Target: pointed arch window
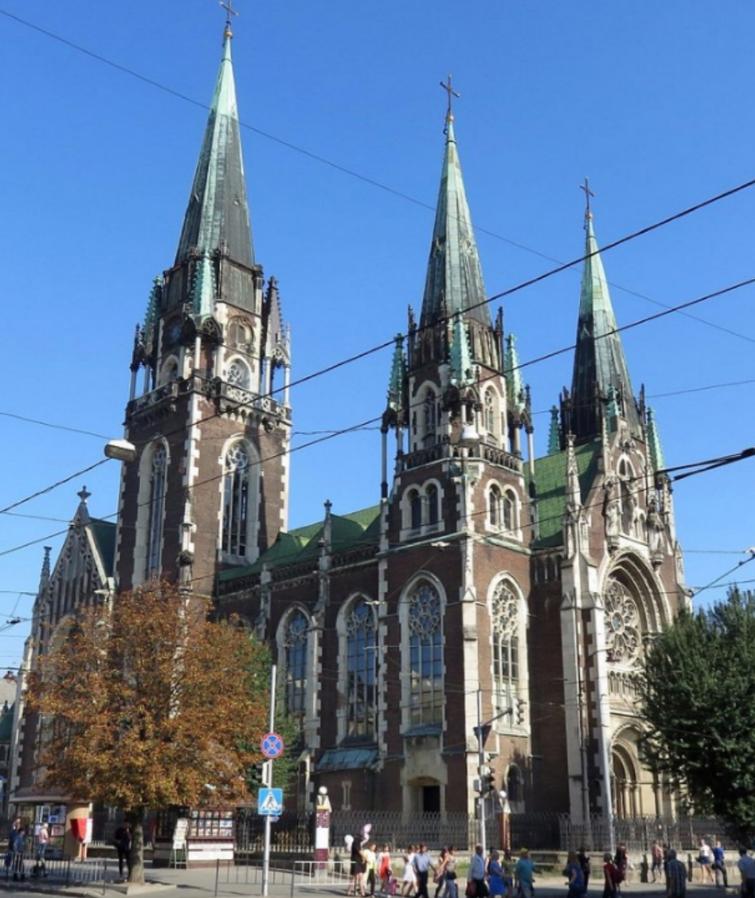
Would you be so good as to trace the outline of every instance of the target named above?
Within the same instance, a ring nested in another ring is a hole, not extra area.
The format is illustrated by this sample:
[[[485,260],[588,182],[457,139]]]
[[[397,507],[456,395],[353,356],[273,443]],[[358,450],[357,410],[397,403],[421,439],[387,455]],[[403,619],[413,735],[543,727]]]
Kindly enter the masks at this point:
[[[229,323],[228,334],[228,342],[230,346],[240,349],[247,349],[251,347],[252,341],[252,331],[250,326],[245,322],[240,319],[234,319]]]
[[[492,484],[488,492],[488,508],[490,525],[493,527],[499,527],[501,524],[501,492],[497,484]]]
[[[223,517],[222,550],[227,554],[237,556],[245,556],[247,551],[247,541],[249,508],[250,480],[251,476],[249,456],[243,443],[239,442],[231,446],[226,455],[223,494]]]
[[[489,438],[497,439],[499,432],[498,423],[499,419],[497,395],[494,389],[490,388],[485,392],[484,401],[484,427]]]
[[[423,405],[423,437],[425,446],[430,446],[434,444],[436,440],[436,434],[438,422],[436,394],[432,388],[428,387],[425,394]]]
[[[165,385],[177,380],[179,375],[179,368],[177,359],[173,356],[172,356],[167,359],[163,365],[160,373],[159,382],[160,386]]]
[[[153,452],[150,473],[150,484],[148,512],[147,555],[146,574],[148,578],[159,574],[161,566],[161,557],[165,502],[167,458],[166,448],[162,445],[157,445]]]
[[[492,600],[493,644],[493,665],[496,714],[509,710],[511,714],[508,723],[516,723],[516,702],[519,686],[519,649],[518,598],[508,582],[503,581],[496,587]]]
[[[441,600],[437,590],[427,582],[418,585],[409,596],[408,621],[409,636],[410,712],[409,716],[411,725],[437,724],[443,721],[443,670]]]
[[[305,710],[305,702],[307,683],[307,652],[309,623],[305,614],[297,609],[290,616],[285,627],[283,643],[285,671],[285,697],[287,713],[293,717],[303,718]]]
[[[413,489],[408,493],[410,517],[410,526],[413,530],[422,528],[422,502],[420,494],[417,489]]]
[[[227,372],[227,380],[229,384],[248,390],[250,386],[251,379],[249,366],[242,359],[236,358],[230,362]]]
[[[427,522],[431,525],[437,524],[439,520],[439,496],[437,486],[431,483],[426,490],[427,514]]]
[[[503,526],[506,531],[512,533],[518,529],[517,512],[516,499],[512,491],[506,490],[503,495],[502,502],[502,510]]]
[[[347,696],[347,719],[346,736],[374,738],[376,718],[377,646],[377,635],[374,612],[364,599],[359,599],[353,605],[346,618],[346,652],[347,674],[346,690]]]

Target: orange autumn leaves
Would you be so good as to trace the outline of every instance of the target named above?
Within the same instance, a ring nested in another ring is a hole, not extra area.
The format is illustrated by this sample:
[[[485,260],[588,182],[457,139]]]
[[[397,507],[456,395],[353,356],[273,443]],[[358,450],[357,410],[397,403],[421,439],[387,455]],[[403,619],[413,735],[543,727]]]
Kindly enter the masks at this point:
[[[265,676],[265,651],[234,621],[216,622],[209,619],[207,601],[181,595],[173,584],[158,582],[115,597],[110,610],[104,605],[84,608],[64,627],[57,630],[30,679],[28,702],[41,717],[40,761],[46,784],[83,800],[100,801],[126,809],[166,807],[172,805],[229,805],[246,799],[246,769],[259,760],[258,741],[265,730],[268,697]]]

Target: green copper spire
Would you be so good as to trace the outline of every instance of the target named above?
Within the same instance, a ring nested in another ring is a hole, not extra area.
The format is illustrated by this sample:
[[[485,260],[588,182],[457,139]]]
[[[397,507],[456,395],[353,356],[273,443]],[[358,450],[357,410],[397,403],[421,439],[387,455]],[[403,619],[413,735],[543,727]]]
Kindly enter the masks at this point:
[[[515,336],[511,332],[506,338],[506,345],[504,365],[504,371],[506,379],[508,404],[511,410],[523,410],[525,402],[524,391],[522,382]]]
[[[444,300],[449,315],[459,312],[469,315],[485,325],[491,325],[488,306],[484,302],[486,298],[479,257],[467,202],[453,125],[453,117],[450,107],[446,119],[446,144],[425,286],[420,324],[426,327],[441,318]]]
[[[655,472],[665,468],[665,461],[657,424],[653,410],[648,407],[647,414],[647,437],[648,449],[652,465]]]
[[[215,288],[213,268],[209,255],[204,251],[196,266],[192,290],[192,302],[194,314],[200,318],[204,318],[213,314],[215,297]]]
[[[582,281],[575,356],[572,384],[572,429],[578,441],[591,438],[599,432],[599,402],[608,399],[613,387],[617,406],[635,432],[639,430],[639,419],[620,337],[615,331],[617,327],[606,278],[593,227],[592,214],[588,207],[585,226],[586,234],[586,257]]]
[[[472,369],[473,365],[468,336],[464,320],[461,313],[457,311],[454,316],[453,322],[452,341],[450,351],[451,383],[458,387],[464,386],[472,381]]]
[[[223,54],[216,85],[176,256],[176,265],[188,258],[192,251],[211,253],[219,248],[234,261],[250,267],[254,264],[251,229],[247,201],[234,77],[231,56],[231,29],[227,23],[224,37]]]
[[[148,340],[151,338],[155,324],[160,312],[160,308],[163,282],[163,277],[160,274],[153,279],[153,284],[149,296],[144,323],[144,332]]]
[[[406,369],[406,363],[403,346],[403,334],[397,334],[395,338],[395,345],[392,362],[387,397],[387,408],[398,413],[403,407],[403,388]]]
[[[550,418],[548,442],[548,455],[560,453],[560,442],[559,411],[557,406],[553,405],[550,411]]]

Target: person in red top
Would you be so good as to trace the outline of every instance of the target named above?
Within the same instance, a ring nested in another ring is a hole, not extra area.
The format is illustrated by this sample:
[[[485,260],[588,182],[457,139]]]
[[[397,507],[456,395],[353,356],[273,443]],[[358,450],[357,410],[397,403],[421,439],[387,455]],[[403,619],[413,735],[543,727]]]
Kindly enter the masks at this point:
[[[620,874],[618,869],[614,863],[611,854],[607,852],[603,855],[604,863],[603,867],[604,877],[604,883],[603,898],[616,898],[617,892],[617,887],[620,880]]]

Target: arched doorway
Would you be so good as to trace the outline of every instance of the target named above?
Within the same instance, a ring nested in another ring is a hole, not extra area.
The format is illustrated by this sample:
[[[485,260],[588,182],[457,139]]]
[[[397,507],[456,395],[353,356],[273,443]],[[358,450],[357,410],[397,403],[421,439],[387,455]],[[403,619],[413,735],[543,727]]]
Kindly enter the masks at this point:
[[[636,766],[629,752],[624,746],[616,745],[612,751],[612,783],[614,814],[618,817],[633,817],[638,815],[639,811],[637,804],[637,792],[638,780]]]

